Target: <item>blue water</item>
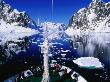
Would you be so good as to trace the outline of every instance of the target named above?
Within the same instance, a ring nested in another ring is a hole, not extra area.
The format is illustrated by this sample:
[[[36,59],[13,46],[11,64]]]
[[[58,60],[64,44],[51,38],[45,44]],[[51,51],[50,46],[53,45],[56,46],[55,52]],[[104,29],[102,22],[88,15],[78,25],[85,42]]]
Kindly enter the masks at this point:
[[[53,54],[52,58],[54,59],[61,58],[62,58],[61,54],[66,54],[65,58],[68,59],[74,60],[72,59],[81,57],[81,55],[76,51],[78,50],[75,50],[71,40],[69,38],[65,33],[60,39],[56,39],[49,41],[50,44],[54,44],[51,46],[50,47],[49,53]],[[41,55],[41,48],[38,46],[43,43],[44,40],[42,34],[42,30],[40,30],[41,34],[40,32],[39,34],[28,37],[30,41],[36,42],[38,43],[31,43],[30,47],[25,51],[27,52],[20,52],[19,54],[15,54],[17,55],[13,57],[13,60],[10,60],[14,62],[14,60],[19,60],[19,59],[23,60],[24,63],[27,59],[32,58],[32,62],[33,60],[35,64],[36,63],[41,64],[43,60],[42,54],[43,55],[42,53]],[[110,65],[109,65],[110,63],[108,61],[101,59],[101,61],[105,66],[106,67],[108,68]],[[69,52],[60,52],[63,50],[69,50]],[[42,27],[38,27],[37,29],[41,28]]]
[[[6,65],[10,68],[10,65],[14,68],[16,69],[16,65],[21,66],[26,66],[24,65],[28,66],[28,68],[33,65],[37,65],[35,66],[42,65],[43,63],[43,54],[41,53],[41,49],[39,45],[40,44],[44,41],[43,37],[41,33],[42,33],[42,30],[40,34],[39,32],[39,34],[28,37],[30,41],[37,42],[35,43],[31,43],[30,47],[26,49],[26,52],[22,51],[18,54],[15,55],[11,60],[7,61]],[[63,35],[60,39],[56,39],[49,41],[50,44],[53,43],[52,47],[51,45],[50,48],[49,53],[52,54],[52,58],[51,56],[50,59],[53,59],[57,60],[58,58],[60,59],[64,58],[60,55],[62,54],[66,54],[65,58],[68,60],[73,60],[75,58],[79,58],[80,56],[80,54],[76,52],[78,51],[76,50],[75,50],[71,40],[69,38],[65,33],[64,36]],[[110,66],[108,62],[105,61],[107,60],[101,62],[104,63],[105,67],[108,68],[109,71],[109,66]],[[63,50],[70,50],[67,52],[60,52]],[[19,67],[22,68],[24,67]],[[24,70],[23,68],[22,71]],[[14,65],[11,65],[12,64]]]

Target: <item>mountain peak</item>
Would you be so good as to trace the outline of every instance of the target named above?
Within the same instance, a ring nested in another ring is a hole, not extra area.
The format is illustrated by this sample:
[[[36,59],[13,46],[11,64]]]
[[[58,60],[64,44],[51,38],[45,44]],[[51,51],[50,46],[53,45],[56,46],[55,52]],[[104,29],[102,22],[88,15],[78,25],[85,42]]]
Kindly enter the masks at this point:
[[[20,12],[16,9],[12,9],[10,5],[6,3],[2,0],[0,0],[0,20],[3,20],[7,23],[12,24],[10,23],[15,23],[19,25],[20,26],[29,27],[33,27],[31,28],[35,27],[36,29],[36,24],[30,17],[27,13],[23,11],[24,12]]]
[[[102,0],[92,0],[92,2],[100,2]]]
[[[82,31],[82,30],[85,31],[89,31],[87,30],[92,31],[96,31],[96,29],[98,29],[97,31],[99,31],[99,29],[102,31],[105,31],[103,30],[100,29],[103,29],[106,27],[109,28],[110,22],[109,24],[110,19],[109,21],[110,17],[110,5],[109,7],[110,3],[104,3],[103,1],[99,0],[93,0],[92,4],[91,2],[89,6],[89,7],[83,9],[79,9],[82,11],[78,11],[70,20],[69,26],[74,28],[79,29]],[[108,30],[104,30],[106,31],[108,31]]]
[[[101,0],[92,0],[92,1],[89,6],[89,7],[93,6],[91,7],[96,7],[102,5],[103,5],[103,1]]]

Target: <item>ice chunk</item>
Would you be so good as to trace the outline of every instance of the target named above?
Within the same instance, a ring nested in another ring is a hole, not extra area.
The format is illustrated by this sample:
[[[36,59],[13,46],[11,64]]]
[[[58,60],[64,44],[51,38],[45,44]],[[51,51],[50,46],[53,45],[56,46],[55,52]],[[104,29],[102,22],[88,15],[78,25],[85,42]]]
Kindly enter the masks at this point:
[[[83,57],[79,58],[75,60],[72,61],[82,67],[89,67],[102,68],[103,66],[101,62],[100,63],[99,59],[92,57]]]

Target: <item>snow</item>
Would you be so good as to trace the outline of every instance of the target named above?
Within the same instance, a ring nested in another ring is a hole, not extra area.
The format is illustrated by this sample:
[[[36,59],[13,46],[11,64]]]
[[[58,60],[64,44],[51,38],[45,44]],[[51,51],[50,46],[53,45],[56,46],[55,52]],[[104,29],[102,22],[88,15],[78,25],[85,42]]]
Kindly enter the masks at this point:
[[[99,21],[97,24],[98,25],[96,25],[89,23],[88,24],[90,27],[86,29],[79,29],[81,28],[77,29],[76,29],[72,27],[68,27],[68,28],[65,32],[67,35],[68,33],[68,37],[69,35],[72,40],[73,40],[74,44],[76,43],[75,40],[77,41],[78,38],[82,38],[82,40],[78,41],[82,44],[78,46],[80,47],[77,47],[79,49],[78,52],[80,53],[84,53],[79,51],[83,51],[83,48],[82,50],[83,46],[81,49],[81,45],[82,46],[84,45],[80,42],[85,42],[86,46],[85,47],[85,52],[89,53],[88,54],[88,56],[94,56],[94,52],[96,48],[96,44],[97,45],[100,47],[98,48],[103,47],[105,49],[106,47],[107,52],[109,52],[109,48],[108,45],[110,42],[110,36],[109,38],[110,34],[110,23],[108,22],[107,22],[110,18],[110,17],[106,17],[106,19],[104,20]],[[110,57],[109,55],[108,53],[108,57]]]
[[[20,12],[16,9],[14,9],[13,12],[14,13],[19,15],[20,13],[24,14],[25,12],[26,11]]]
[[[109,5],[110,3],[110,2],[106,3],[105,4],[105,5]]]
[[[103,0],[92,0],[92,2],[96,3],[97,1],[101,2]]]
[[[98,16],[94,13],[92,13],[88,15],[88,19],[90,22],[91,24],[92,22],[92,20]]]
[[[41,27],[42,26],[44,31],[45,31],[47,27],[48,33],[48,39],[50,40],[55,39],[57,39],[55,38],[60,39],[60,37],[59,33],[64,32],[64,28],[66,27],[62,26],[64,24],[60,23],[56,23],[48,22],[43,22],[45,23],[41,23]]]
[[[109,45],[110,41],[110,16],[108,11],[107,11],[105,10],[110,8],[110,7],[107,6],[103,7],[97,7],[98,9],[102,9],[106,11],[107,12],[108,12],[108,15],[104,15],[103,17],[99,15],[101,13],[102,15],[105,13],[100,12],[100,11],[96,13],[94,10],[96,8],[91,2],[91,7],[90,5],[87,9],[86,7],[86,12],[82,13],[81,13],[77,16],[76,14],[76,16],[72,18],[74,20],[70,27],[68,27],[68,29],[64,32],[73,40],[73,44],[77,44],[78,41],[81,44],[77,46],[74,46],[75,49],[77,49],[78,53],[82,55],[85,55],[85,53],[89,56],[93,56],[97,55],[101,57],[101,56],[106,55],[107,60],[110,61],[110,59],[107,59],[110,57],[110,53],[109,49],[110,49]],[[107,51],[102,54],[101,54],[97,52],[95,52],[96,50],[103,51]],[[83,24],[81,26],[74,23],[78,21],[79,21]],[[109,2],[107,3],[102,3],[106,5],[110,3]],[[103,50],[100,49],[103,48]],[[96,48],[97,45],[97,50]]]
[[[62,65],[61,70],[64,69],[64,70],[67,69],[67,73],[69,73],[71,70],[69,67],[63,66]]]
[[[0,20],[1,25],[0,26],[0,37],[1,43],[5,43],[7,41],[16,41],[20,38],[23,38],[27,36],[27,37],[38,33],[38,31],[27,27],[26,29],[26,27],[18,26],[17,23],[13,23],[9,24],[5,22],[2,20]]]
[[[77,34],[78,35],[80,35],[80,30],[78,29],[76,30],[71,27],[67,27],[69,28],[64,32],[67,34],[69,35],[67,36],[73,36]]]
[[[17,9],[14,9],[13,12],[17,14],[21,14],[20,13]]]
[[[105,18],[105,19],[99,22],[97,22],[97,25],[93,24],[92,25],[92,21],[96,16],[97,15],[93,13],[89,15],[88,16],[89,24],[88,22],[89,28],[84,29],[80,29],[79,27],[79,29],[75,29],[75,26],[74,28],[72,27],[67,27],[69,28],[65,31],[67,35],[68,34],[69,36],[80,35],[81,33],[84,34],[88,34],[88,35],[92,33],[109,33],[110,31],[110,24],[106,21],[109,21],[110,20],[110,16]]]
[[[101,62],[100,63],[99,59],[92,57],[83,57],[79,58],[75,60],[72,61],[82,67],[89,67],[102,68],[103,66]]]
[[[85,8],[83,8],[81,9],[76,13],[80,13],[85,10]]]

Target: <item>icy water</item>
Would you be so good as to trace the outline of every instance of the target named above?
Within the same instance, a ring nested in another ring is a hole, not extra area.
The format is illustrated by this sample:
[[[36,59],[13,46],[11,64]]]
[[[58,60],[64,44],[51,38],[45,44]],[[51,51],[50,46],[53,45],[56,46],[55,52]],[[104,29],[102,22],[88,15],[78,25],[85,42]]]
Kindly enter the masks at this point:
[[[9,51],[10,54],[11,52],[10,56],[7,57],[6,61],[1,62],[0,69],[0,73],[3,75],[0,75],[0,77],[4,77],[0,79],[2,80],[8,78],[14,75],[19,73],[20,72],[29,68],[32,66],[38,66],[43,64],[43,58],[41,53],[41,49],[39,45],[42,45],[43,40],[44,42],[42,34],[36,34],[38,35],[34,35],[30,37],[26,37],[23,39],[24,43],[23,44],[25,45],[22,45],[18,43],[16,44],[19,44],[18,50],[13,51]],[[69,37],[65,34],[62,35],[64,36],[59,36],[62,38],[58,39],[54,39],[50,41],[49,40],[50,45],[49,56],[50,54],[50,59],[52,59],[57,60],[59,64],[70,66],[68,67],[73,68],[73,66],[71,62],[74,58],[78,58],[82,56],[85,56],[78,53],[78,49],[74,48],[77,46],[74,46],[73,41],[71,41]],[[109,72],[110,62],[108,62],[108,56],[103,58],[99,56],[96,57],[99,58]],[[68,65],[63,62],[67,62],[66,61],[68,62],[69,59],[70,63],[69,61]],[[83,72],[77,69],[77,71],[84,73],[85,69]],[[86,55],[86,57],[90,56],[91,55]],[[95,71],[97,70],[93,71],[93,72],[97,72]],[[9,43],[11,43],[10,41]],[[11,76],[10,74],[11,72]],[[15,53],[16,52],[18,53]]]

